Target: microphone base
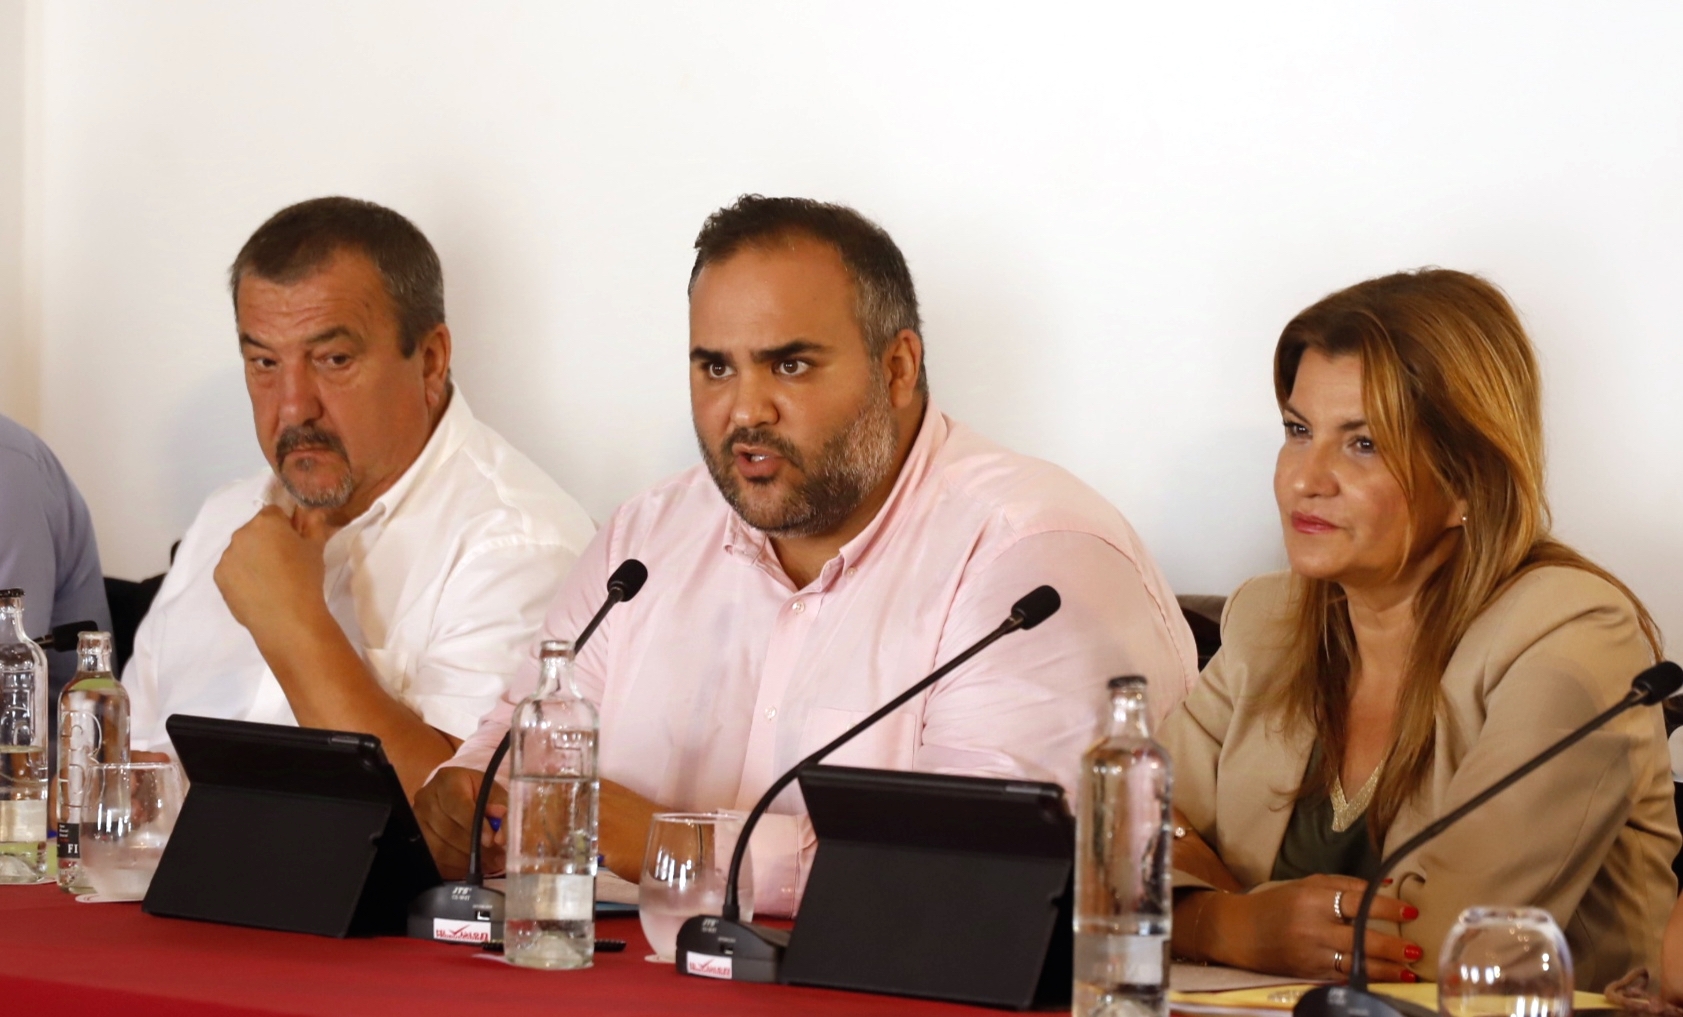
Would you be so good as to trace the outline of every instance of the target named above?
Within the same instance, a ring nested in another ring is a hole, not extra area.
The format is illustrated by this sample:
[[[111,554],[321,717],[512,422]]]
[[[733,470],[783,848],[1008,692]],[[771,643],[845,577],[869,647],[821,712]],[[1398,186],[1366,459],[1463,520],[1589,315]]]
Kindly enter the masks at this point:
[[[419,894],[409,905],[406,934],[411,938],[476,945],[501,942],[503,937],[505,894],[476,883],[459,881],[445,883]]]
[[[728,921],[720,916],[693,916],[680,927],[674,956],[678,973],[727,980],[763,983],[779,982],[782,958],[790,937],[789,931],[742,922]]]
[[[1438,1017],[1438,1011],[1400,999],[1354,989],[1346,985],[1329,985],[1315,988],[1300,998],[1293,1008],[1293,1017]]]

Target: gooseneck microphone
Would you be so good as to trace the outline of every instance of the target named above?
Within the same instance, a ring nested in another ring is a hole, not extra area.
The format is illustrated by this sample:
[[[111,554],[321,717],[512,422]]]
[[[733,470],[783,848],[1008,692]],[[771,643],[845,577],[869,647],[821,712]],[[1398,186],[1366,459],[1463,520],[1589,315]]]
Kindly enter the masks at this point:
[[[1656,704],[1683,688],[1683,666],[1663,660],[1634,677],[1630,691],[1620,701],[1565,736],[1452,811],[1428,825],[1384,858],[1363,893],[1352,927],[1354,936],[1348,985],[1321,986],[1302,996],[1293,1009],[1294,1017],[1436,1017],[1437,1011],[1400,1000],[1378,996],[1368,991],[1365,936],[1372,904],[1383,880],[1405,858],[1500,793],[1632,707]]]
[[[695,954],[701,966],[706,967],[704,958],[733,958],[736,962],[728,966],[734,980],[774,981],[781,954],[788,941],[787,932],[740,921],[738,882],[752,832],[775,798],[807,769],[823,759],[1004,636],[1015,631],[1032,629],[1058,611],[1062,601],[1055,588],[1044,584],[1015,602],[1009,615],[1001,624],[941,667],[790,768],[769,786],[747,815],[730,861],[720,917],[698,916],[688,919],[678,933],[675,963],[680,973],[691,973],[688,955]]]
[[[481,840],[490,793],[497,772],[511,745],[511,731],[503,736],[485,769],[470,826],[470,841],[467,874],[462,881],[444,883],[418,896],[409,906],[408,931],[409,937],[456,942],[482,943],[499,938],[504,894],[484,887]],[[576,655],[615,605],[634,598],[648,578],[648,569],[637,559],[627,559],[608,578],[606,599],[573,644]]]

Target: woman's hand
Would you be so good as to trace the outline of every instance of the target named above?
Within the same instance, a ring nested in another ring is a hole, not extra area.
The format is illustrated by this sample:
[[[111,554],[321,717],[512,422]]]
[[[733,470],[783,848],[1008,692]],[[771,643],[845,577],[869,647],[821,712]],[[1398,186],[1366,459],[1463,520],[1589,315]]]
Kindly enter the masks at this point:
[[[1683,1003],[1683,896],[1680,897],[1672,912],[1665,929],[1662,944],[1661,976],[1659,980],[1665,1001],[1674,1004]]]
[[[1171,865],[1173,869],[1194,877],[1217,889],[1238,893],[1243,892],[1244,887],[1230,872],[1217,854],[1197,833],[1178,808],[1173,810],[1173,823],[1178,832],[1173,844]]]
[[[1367,883],[1352,877],[1317,875],[1253,893],[1198,893],[1176,908],[1177,925],[1183,910],[1193,925],[1189,939],[1181,943],[1184,950],[1203,959],[1255,971],[1316,979],[1349,977],[1354,938],[1351,924]],[[1369,929],[1366,939],[1368,977],[1375,981],[1416,981],[1419,977],[1407,967],[1424,956],[1420,947],[1411,941]],[[1370,919],[1402,923],[1418,918],[1418,909],[1395,898],[1380,896],[1374,899]],[[1341,890],[1343,895],[1335,912],[1334,900]]]

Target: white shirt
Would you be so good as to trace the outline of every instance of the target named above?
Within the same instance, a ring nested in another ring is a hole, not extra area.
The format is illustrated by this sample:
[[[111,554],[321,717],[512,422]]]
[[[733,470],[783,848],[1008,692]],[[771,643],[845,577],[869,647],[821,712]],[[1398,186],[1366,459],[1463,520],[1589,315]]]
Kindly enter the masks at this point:
[[[422,453],[395,484],[325,544],[324,594],[330,611],[383,687],[439,731],[465,738],[505,691],[531,646],[555,592],[591,538],[595,527],[583,509],[532,462],[472,415],[458,387]],[[134,653],[122,676],[131,701],[131,745],[142,751],[169,749],[164,720],[175,713],[296,725],[289,703],[249,633],[230,613],[212,575],[234,532],[268,504],[293,507],[272,471],[213,492],[188,531],[160,591],[137,634]]]

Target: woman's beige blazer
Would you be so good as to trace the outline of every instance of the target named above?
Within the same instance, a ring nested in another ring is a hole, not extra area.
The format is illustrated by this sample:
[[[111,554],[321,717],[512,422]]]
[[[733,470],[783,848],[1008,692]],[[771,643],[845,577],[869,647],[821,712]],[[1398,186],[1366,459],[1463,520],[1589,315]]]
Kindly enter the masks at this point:
[[[1568,937],[1580,988],[1599,990],[1634,966],[1658,967],[1661,934],[1678,890],[1669,867],[1680,842],[1661,710],[1653,707],[1632,710],[1522,780],[1401,864],[1391,891],[1419,908],[1421,917],[1401,930],[1426,953],[1414,969],[1436,981],[1438,950],[1461,910],[1472,905],[1536,905],[1551,912]],[[1385,838],[1387,851],[1626,694],[1632,678],[1653,661],[1631,604],[1616,588],[1587,571],[1548,566],[1521,577],[1480,615],[1458,646],[1442,678],[1443,701],[1432,772],[1425,788],[1399,814]],[[1229,601],[1222,620],[1223,645],[1183,704],[1166,719],[1160,736],[1174,763],[1175,803],[1243,884],[1254,888],[1268,881],[1315,738],[1313,730],[1285,730],[1259,706],[1260,693],[1277,677],[1293,587],[1289,573],[1249,580]]]

